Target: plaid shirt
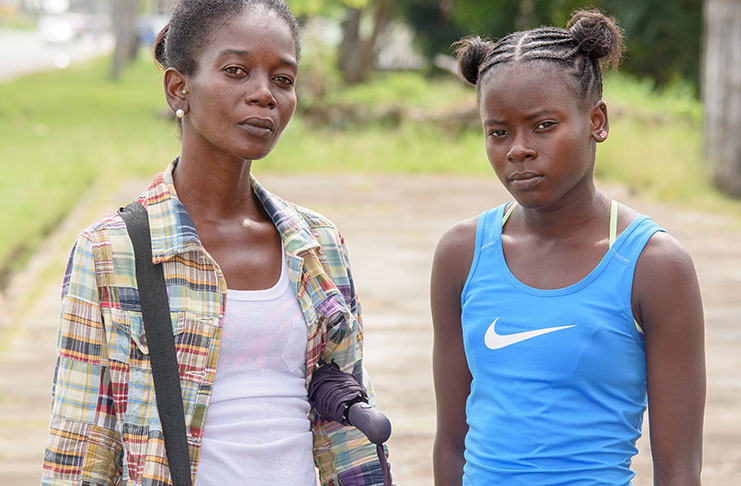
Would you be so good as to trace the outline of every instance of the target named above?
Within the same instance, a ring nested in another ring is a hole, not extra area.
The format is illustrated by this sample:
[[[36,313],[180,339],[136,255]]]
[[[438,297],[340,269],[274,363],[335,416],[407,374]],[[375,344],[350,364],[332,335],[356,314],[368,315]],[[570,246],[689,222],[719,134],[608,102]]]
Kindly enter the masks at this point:
[[[171,485],[157,408],[136,280],[133,249],[122,219],[117,213],[82,232],[74,246],[64,278],[49,439],[44,457],[42,485]],[[203,249],[193,223],[174,191],[171,164],[164,173],[159,174],[138,201],[148,209],[154,263],[162,263],[168,292],[173,332],[175,339],[193,478],[196,472],[207,409],[216,370],[225,303],[226,282],[217,265]],[[267,192],[253,177],[252,187],[283,239],[290,280],[307,323],[307,385],[318,362],[334,362],[363,382],[362,363],[363,328],[344,241],[334,225],[318,214],[286,202]],[[384,484],[375,448],[357,429],[322,419],[312,410],[313,453],[323,485],[367,485]]]

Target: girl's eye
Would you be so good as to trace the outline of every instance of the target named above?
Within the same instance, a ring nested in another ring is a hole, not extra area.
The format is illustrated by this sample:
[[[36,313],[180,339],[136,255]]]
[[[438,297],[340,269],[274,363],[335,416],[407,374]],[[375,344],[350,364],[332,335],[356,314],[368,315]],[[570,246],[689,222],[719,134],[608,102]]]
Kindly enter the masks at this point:
[[[556,122],[550,121],[545,121],[540,123],[534,128],[539,129],[546,129],[551,127],[552,126],[556,125]]]
[[[497,130],[493,130],[489,131],[488,135],[491,137],[498,138],[496,137],[501,137],[505,136],[507,132],[504,130],[499,129]]]

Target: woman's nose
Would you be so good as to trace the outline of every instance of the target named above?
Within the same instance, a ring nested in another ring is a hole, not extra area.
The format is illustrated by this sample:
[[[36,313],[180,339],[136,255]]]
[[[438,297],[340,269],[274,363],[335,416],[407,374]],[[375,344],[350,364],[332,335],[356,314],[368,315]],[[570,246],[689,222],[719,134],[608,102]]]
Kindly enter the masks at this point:
[[[248,102],[268,107],[272,109],[276,106],[277,102],[270,88],[270,79],[257,79],[251,86],[252,89],[247,96]]]

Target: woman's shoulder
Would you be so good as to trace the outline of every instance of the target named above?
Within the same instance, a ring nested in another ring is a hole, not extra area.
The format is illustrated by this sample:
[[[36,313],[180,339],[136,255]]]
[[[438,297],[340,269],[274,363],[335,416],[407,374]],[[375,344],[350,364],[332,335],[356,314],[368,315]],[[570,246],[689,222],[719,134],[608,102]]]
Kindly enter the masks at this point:
[[[324,228],[334,230],[338,228],[329,218],[318,212],[297,204],[290,202],[287,203],[311,229],[320,228]]]
[[[77,238],[76,247],[85,246],[89,246],[94,255],[96,260],[103,258],[112,258],[111,252],[114,247],[119,252],[124,252],[127,248],[133,251],[125,224],[120,214],[119,210],[115,210],[103,218],[91,224],[79,232]],[[141,198],[137,198],[134,202],[139,203]]]

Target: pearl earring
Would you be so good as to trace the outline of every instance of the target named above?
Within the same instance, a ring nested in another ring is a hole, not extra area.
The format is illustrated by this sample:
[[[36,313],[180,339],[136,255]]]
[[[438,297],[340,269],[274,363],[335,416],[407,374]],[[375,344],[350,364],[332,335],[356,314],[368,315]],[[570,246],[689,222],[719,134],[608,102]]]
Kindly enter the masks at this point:
[[[184,110],[179,108],[180,109],[177,109],[175,113],[177,118],[183,118],[185,114]]]
[[[184,95],[188,94],[187,93],[187,91],[188,90],[184,89],[180,92]]]

